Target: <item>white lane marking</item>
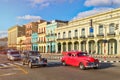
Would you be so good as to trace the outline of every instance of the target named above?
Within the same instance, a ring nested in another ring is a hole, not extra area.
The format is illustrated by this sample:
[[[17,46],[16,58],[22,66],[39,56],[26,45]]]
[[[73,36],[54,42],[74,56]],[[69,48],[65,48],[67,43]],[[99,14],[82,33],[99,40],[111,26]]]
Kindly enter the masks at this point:
[[[14,64],[10,63],[6,63],[9,64],[7,65],[14,66]]]
[[[6,73],[8,74],[4,74],[0,75],[1,76],[8,76],[16,74],[17,73]]]
[[[2,67],[7,67],[9,65],[4,64],[0,64]]]
[[[19,63],[15,62],[14,64],[22,66],[22,63]]]

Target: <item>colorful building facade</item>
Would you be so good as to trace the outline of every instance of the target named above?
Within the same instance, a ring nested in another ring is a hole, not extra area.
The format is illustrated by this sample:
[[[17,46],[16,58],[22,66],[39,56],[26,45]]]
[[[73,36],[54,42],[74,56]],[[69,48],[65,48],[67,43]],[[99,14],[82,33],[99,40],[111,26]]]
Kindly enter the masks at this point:
[[[17,49],[18,44],[17,43],[17,38],[21,36],[22,32],[21,34],[21,31],[24,31],[24,27],[22,26],[17,25],[15,26],[14,26],[8,29],[8,47],[10,48]]]
[[[52,21],[51,22],[51,23],[47,25],[46,30],[46,41],[47,39],[46,47],[46,51],[49,53],[53,53],[57,52],[56,49],[57,45],[56,47],[56,38],[57,36],[55,31],[57,27],[62,26],[68,23],[67,22],[67,21],[54,20]]]
[[[106,12],[91,16],[70,21],[67,26],[58,27],[56,30],[57,36],[57,50],[60,52],[64,51],[77,50],[86,51],[90,54],[92,55],[107,56],[120,56],[120,23],[120,9],[116,9],[111,11]]]
[[[34,51],[38,51],[38,33],[36,32],[37,33],[33,33],[32,36],[32,42],[31,40],[32,44],[32,50]]]

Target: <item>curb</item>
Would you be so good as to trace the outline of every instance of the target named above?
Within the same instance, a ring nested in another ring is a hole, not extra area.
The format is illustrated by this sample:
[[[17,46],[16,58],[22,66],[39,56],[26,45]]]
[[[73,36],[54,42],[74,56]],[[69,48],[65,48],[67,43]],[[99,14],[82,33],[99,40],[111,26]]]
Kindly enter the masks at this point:
[[[104,62],[105,63],[120,63],[120,61],[99,61],[100,63]]]

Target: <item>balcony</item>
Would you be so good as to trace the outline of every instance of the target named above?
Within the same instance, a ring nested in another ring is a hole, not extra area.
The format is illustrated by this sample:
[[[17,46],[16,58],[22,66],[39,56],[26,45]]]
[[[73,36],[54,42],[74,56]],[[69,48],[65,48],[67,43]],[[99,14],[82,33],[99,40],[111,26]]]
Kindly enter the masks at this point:
[[[108,34],[107,32],[107,36],[115,36],[115,32],[109,32]]]
[[[37,34],[45,34],[45,32],[40,32]]]
[[[103,33],[99,33],[98,35],[97,33],[97,37],[104,37],[104,34]]]
[[[56,40],[71,40],[73,38],[68,37],[70,38],[59,38]]]
[[[78,37],[76,36],[74,37],[72,38],[74,39],[78,39]]]
[[[85,39],[86,38],[85,35],[81,35],[80,38]]]
[[[46,37],[55,36],[56,36],[55,32],[54,34],[47,34]]]
[[[88,35],[88,38],[94,38],[94,36],[95,35],[92,34]]]
[[[51,41],[47,41],[47,43],[55,42],[55,40],[49,40]]]

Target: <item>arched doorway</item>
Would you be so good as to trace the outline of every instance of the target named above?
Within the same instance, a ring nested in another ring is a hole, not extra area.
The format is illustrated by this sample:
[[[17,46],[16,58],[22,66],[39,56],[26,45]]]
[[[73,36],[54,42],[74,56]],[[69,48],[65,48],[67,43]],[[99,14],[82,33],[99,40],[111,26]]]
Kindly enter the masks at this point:
[[[58,53],[62,52],[61,51],[61,43],[59,43],[57,44],[58,48]]]
[[[79,42],[77,41],[75,42],[74,43],[74,50],[79,50]]]
[[[89,41],[88,45],[89,43],[89,54],[95,54],[96,51],[95,42],[96,41],[93,40]]]
[[[72,42],[69,42],[68,45],[68,51],[71,51],[72,49]]]
[[[66,51],[66,43],[64,41],[63,46],[63,51]]]
[[[117,40],[113,39],[109,39],[111,40],[108,40],[108,55],[112,55],[117,54]]]
[[[86,41],[82,41],[81,44],[81,51],[85,52],[86,50]]]
[[[102,40],[98,40],[97,45],[98,51],[98,55],[103,55],[105,51],[104,48],[104,41]]]

